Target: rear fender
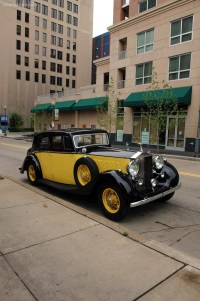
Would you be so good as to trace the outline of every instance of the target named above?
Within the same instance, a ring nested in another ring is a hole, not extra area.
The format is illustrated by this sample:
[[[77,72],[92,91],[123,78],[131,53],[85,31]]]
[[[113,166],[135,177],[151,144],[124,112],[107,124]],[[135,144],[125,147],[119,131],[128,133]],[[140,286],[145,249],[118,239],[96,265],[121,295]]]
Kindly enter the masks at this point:
[[[23,175],[24,171],[27,171],[27,168],[29,163],[33,163],[36,169],[36,170],[38,177],[42,178],[42,172],[40,164],[37,158],[33,155],[28,155],[25,159],[22,166],[20,170],[20,174],[21,172]]]

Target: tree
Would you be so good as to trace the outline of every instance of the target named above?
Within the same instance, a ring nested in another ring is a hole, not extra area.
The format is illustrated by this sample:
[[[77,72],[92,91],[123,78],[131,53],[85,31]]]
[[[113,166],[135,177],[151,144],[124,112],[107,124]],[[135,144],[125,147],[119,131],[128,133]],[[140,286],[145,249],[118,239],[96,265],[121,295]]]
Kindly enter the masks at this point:
[[[186,110],[184,110],[178,106],[178,100],[176,96],[173,91],[172,87],[168,83],[163,80],[162,83],[162,88],[159,87],[159,83],[157,79],[157,74],[153,68],[152,76],[152,80],[151,84],[144,93],[144,101],[147,108],[142,109],[142,117],[148,122],[150,126],[155,132],[157,148],[157,153],[159,153],[159,138],[161,134],[166,132],[166,126],[167,116],[172,115],[176,116],[176,119],[170,119],[170,123],[168,125],[168,129],[175,126],[178,119],[178,117],[182,117],[186,115]]]
[[[34,113],[34,130],[37,131],[45,130],[48,128],[46,128],[49,123],[50,125],[50,122],[52,114],[50,112],[44,111],[42,112],[38,112]]]
[[[17,128],[15,129],[21,128],[24,124],[24,120],[23,116],[20,113],[14,112],[12,113],[11,114],[9,120],[10,127],[13,128]]]
[[[118,106],[120,93],[115,93],[114,86],[114,81],[112,77],[111,79],[111,83],[109,84],[108,85],[107,93],[106,94],[108,102],[107,101],[107,106],[100,105],[96,107],[97,117],[97,121],[100,127],[101,128],[107,130],[109,134],[110,135],[113,128],[115,128],[116,129],[121,121],[121,119],[119,119],[117,115],[118,111]]]

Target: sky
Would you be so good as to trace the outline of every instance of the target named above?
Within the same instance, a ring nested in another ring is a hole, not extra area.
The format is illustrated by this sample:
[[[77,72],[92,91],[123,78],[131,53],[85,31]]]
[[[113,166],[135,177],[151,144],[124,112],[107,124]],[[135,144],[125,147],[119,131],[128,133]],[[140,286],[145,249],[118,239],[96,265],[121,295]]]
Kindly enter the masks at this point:
[[[93,37],[95,37],[107,31],[107,27],[113,24],[113,4],[114,0],[94,0],[94,4],[93,23]]]

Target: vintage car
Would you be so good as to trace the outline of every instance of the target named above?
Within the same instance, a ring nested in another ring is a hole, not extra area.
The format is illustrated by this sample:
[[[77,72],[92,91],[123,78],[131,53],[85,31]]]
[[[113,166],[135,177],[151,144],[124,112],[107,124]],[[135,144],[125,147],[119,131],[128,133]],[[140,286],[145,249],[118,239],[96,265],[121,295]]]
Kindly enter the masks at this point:
[[[68,129],[66,130],[46,131],[35,134],[31,148],[27,151],[27,155],[20,170],[21,174],[27,171],[27,175],[29,182],[33,185],[40,183],[47,184],[59,189],[63,189],[71,193],[75,193],[85,195],[94,193],[98,198],[100,205],[105,216],[112,220],[118,221],[125,217],[131,207],[136,207],[151,202],[155,200],[166,201],[170,199],[181,185],[179,182],[179,175],[175,167],[169,163],[160,156],[153,158],[152,154],[147,153],[142,151],[142,146],[138,147],[138,151],[126,150],[112,148],[109,141],[109,136],[106,131],[98,129]]]

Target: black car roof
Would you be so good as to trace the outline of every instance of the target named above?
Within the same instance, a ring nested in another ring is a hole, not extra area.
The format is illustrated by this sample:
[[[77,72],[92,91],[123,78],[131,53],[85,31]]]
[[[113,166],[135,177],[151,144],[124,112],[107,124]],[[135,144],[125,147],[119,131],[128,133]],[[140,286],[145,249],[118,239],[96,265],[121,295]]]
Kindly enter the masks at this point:
[[[68,133],[72,135],[83,134],[100,133],[107,133],[107,131],[100,129],[91,129],[75,128],[71,128],[67,129],[53,130],[49,130],[41,132],[35,133],[35,136],[40,135],[46,134],[49,133],[54,134],[52,133],[59,134],[64,133]]]

